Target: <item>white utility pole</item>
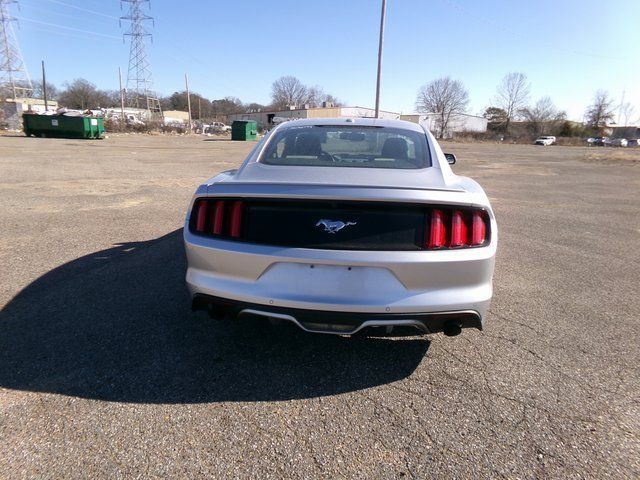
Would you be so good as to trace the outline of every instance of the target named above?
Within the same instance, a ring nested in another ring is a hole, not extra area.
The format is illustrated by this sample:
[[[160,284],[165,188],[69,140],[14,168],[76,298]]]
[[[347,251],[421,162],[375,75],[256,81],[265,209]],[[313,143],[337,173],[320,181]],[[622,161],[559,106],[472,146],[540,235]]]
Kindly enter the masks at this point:
[[[192,122],[191,106],[189,88],[188,81],[188,77],[186,73],[185,74],[185,82],[187,99],[188,111],[188,129],[190,134],[192,131],[191,121]]]

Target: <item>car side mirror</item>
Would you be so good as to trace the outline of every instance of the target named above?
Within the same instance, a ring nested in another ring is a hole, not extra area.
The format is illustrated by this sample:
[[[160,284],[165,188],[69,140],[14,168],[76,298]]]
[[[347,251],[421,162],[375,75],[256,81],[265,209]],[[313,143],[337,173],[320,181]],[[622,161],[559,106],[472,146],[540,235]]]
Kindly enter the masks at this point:
[[[454,154],[450,153],[444,153],[446,159],[448,163],[448,164],[452,165],[456,163],[456,157]]]

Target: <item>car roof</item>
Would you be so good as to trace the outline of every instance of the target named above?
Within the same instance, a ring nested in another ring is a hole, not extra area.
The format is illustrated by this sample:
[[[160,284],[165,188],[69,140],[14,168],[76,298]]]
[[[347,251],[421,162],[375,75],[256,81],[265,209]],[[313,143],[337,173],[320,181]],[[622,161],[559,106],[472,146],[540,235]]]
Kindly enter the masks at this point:
[[[293,120],[281,123],[276,129],[281,130],[304,126],[355,126],[378,127],[402,129],[423,133],[425,133],[422,127],[418,124],[411,122],[401,120],[389,119],[381,119],[361,117],[340,117],[336,118],[314,118]]]

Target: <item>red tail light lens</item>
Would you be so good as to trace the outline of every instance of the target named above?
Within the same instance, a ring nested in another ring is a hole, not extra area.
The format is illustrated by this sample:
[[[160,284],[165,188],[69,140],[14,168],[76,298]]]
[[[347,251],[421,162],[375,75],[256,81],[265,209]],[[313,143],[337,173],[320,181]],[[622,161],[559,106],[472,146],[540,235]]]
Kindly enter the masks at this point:
[[[478,246],[484,244],[486,237],[486,229],[485,218],[484,212],[480,211],[474,211],[472,215],[472,232],[470,246]]]
[[[243,229],[242,226],[244,207],[244,202],[240,200],[228,200],[202,199],[195,202],[191,218],[190,225],[191,231],[217,237],[222,237],[241,238]]]
[[[213,210],[213,218],[211,230],[214,235],[221,235],[223,232],[224,219],[225,205],[225,201],[217,201]]]
[[[425,235],[422,248],[429,249],[466,248],[483,246],[487,244],[489,237],[489,217],[485,211],[477,209],[469,210],[442,208],[432,209],[426,216]]]
[[[468,231],[463,212],[459,210],[455,210],[452,214],[451,219],[451,238],[450,247],[454,248],[459,247],[464,247],[467,243],[467,231]]]
[[[195,227],[196,231],[200,232],[204,232],[206,222],[207,208],[207,202],[203,201],[199,201],[196,206],[196,223]]]
[[[242,224],[243,202],[241,201],[234,201],[231,208],[231,222],[230,229],[229,233],[232,238],[237,238],[240,236]]]
[[[444,219],[444,214],[442,210],[434,209],[431,214],[429,229],[429,236],[427,244],[427,247],[431,249],[443,248],[446,244],[446,231]]]

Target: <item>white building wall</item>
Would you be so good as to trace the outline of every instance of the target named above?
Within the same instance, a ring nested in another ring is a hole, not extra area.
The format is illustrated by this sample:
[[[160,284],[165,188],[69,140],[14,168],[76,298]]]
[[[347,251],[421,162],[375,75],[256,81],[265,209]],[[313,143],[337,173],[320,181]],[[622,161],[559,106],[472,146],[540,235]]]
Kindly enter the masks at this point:
[[[340,112],[340,116],[350,118],[352,117],[357,118],[375,118],[375,110],[370,108],[362,107],[341,107]],[[399,113],[384,111],[379,111],[379,118],[390,119],[399,119],[400,115]]]
[[[444,133],[444,138],[451,138],[455,133],[474,132],[487,132],[488,119],[472,115],[460,114],[450,119],[446,130]],[[418,123],[430,131],[435,135],[439,134],[439,124],[440,118],[438,114],[432,113],[420,114],[403,115],[402,119]]]
[[[26,99],[8,100],[4,102],[0,102],[0,109],[3,113],[4,121],[10,129],[20,129],[22,126],[22,115],[24,112],[31,111],[36,112],[41,114],[45,112],[44,100],[25,98]],[[48,111],[55,111],[58,107],[57,101],[50,100],[52,101],[48,101]]]

